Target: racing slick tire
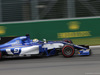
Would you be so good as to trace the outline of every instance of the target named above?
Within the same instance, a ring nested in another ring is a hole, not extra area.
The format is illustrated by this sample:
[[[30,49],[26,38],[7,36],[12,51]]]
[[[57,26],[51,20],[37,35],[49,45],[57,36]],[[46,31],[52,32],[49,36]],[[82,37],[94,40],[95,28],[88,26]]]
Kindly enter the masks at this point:
[[[74,55],[75,51],[74,47],[70,45],[65,45],[62,49],[62,53],[64,57],[72,57]]]
[[[64,42],[71,43],[73,44],[72,40],[68,39],[63,39]]]
[[[0,50],[0,60],[2,60],[2,52]]]

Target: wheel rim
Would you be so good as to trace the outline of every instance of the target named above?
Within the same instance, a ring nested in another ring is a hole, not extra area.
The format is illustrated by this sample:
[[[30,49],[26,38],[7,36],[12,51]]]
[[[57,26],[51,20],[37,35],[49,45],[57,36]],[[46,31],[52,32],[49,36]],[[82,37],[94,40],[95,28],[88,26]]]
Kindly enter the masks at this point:
[[[64,48],[62,50],[63,56],[68,57],[70,57],[74,55],[74,51],[75,52],[73,47],[69,45],[68,45],[64,46]]]
[[[64,50],[65,55],[69,56],[70,55],[73,53],[73,49],[69,47],[66,47]]]

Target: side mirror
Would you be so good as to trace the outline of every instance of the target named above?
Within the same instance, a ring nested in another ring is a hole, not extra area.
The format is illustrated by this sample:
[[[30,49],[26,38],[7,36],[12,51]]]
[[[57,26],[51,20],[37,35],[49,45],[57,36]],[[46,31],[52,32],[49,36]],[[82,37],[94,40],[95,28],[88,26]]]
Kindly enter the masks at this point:
[[[46,43],[46,39],[43,39],[43,42]]]

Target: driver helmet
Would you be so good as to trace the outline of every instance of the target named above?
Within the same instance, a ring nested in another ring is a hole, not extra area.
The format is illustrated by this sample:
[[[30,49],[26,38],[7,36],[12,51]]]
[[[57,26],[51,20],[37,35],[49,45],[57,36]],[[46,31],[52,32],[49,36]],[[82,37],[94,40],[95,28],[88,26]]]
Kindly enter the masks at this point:
[[[33,39],[33,42],[39,42],[39,40],[37,39]]]

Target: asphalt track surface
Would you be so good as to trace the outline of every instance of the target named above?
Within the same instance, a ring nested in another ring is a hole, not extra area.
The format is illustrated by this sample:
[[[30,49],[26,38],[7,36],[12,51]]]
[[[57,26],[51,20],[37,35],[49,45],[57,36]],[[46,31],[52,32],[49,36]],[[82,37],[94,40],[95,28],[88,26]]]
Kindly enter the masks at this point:
[[[9,59],[5,59],[2,61],[0,61],[0,75],[100,75],[100,48],[92,48],[92,55],[90,56],[75,56],[71,58],[64,58],[62,55],[58,56],[39,58],[35,57],[29,58],[23,58]]]

